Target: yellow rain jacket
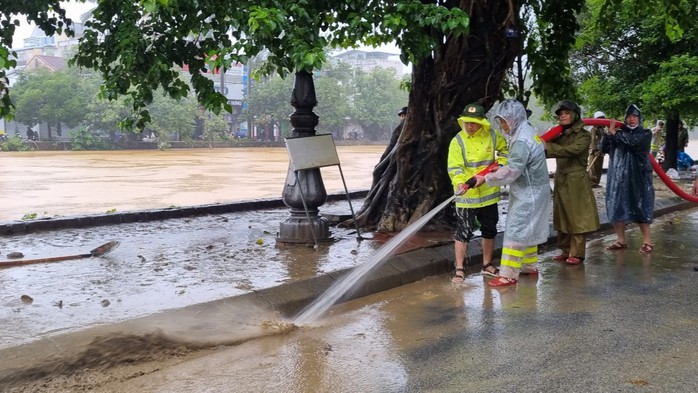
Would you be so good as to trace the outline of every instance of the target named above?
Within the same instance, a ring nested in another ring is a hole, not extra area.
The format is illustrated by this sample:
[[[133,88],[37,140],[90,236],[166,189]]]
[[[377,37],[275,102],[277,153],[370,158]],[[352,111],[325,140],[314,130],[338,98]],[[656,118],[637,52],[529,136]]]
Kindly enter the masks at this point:
[[[459,184],[463,184],[474,175],[496,161],[501,165],[505,165],[507,161],[508,147],[505,138],[498,132],[492,129],[487,119],[466,116],[462,116],[458,120],[461,131],[451,140],[448,157],[448,171],[455,193]],[[470,189],[465,193],[456,197],[456,206],[460,208],[474,208],[486,206],[497,203],[500,199],[500,188],[484,184],[479,187]],[[482,127],[470,136],[465,129],[465,122],[477,123]]]

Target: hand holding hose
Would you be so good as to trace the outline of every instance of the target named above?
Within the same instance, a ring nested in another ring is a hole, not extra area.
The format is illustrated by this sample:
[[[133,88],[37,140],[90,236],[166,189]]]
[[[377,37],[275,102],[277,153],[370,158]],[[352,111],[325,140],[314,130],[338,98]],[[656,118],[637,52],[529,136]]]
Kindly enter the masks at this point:
[[[610,122],[610,124],[608,132],[611,135],[615,135],[616,133],[616,126],[617,122],[615,119],[611,119]]]
[[[456,195],[461,195],[465,194],[468,190],[475,187],[476,185],[476,178],[472,177],[465,182],[467,183],[464,183],[458,184],[457,188]]]
[[[485,176],[483,175],[477,175],[477,173],[474,177],[476,181],[475,186],[476,187],[478,187],[485,183]]]

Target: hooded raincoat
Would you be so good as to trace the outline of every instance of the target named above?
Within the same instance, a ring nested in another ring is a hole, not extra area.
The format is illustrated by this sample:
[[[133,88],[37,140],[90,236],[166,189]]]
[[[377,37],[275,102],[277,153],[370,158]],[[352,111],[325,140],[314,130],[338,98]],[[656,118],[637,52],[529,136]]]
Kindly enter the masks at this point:
[[[625,118],[630,114],[636,114],[639,118],[639,125],[632,129],[624,122],[614,135],[606,135],[602,140],[602,152],[609,154],[609,165],[607,174],[606,197],[606,208],[609,221],[613,223],[622,222],[651,223],[653,219],[654,200],[655,196],[652,178],[652,169],[649,158],[652,135],[651,130],[642,128],[643,118],[638,107],[631,104],[626,110]]]
[[[464,184],[474,175],[496,161],[501,165],[506,164],[507,148],[507,143],[505,139],[500,133],[493,129],[487,119],[467,116],[462,116],[457,120],[462,130],[450,141],[448,157],[448,173],[456,192],[458,184]],[[456,197],[456,206],[460,208],[476,208],[496,204],[500,199],[500,188],[486,185],[470,189],[464,194]],[[472,135],[468,134],[465,126],[467,122],[479,124],[481,127]]]
[[[584,129],[584,123],[578,118],[573,124],[564,130],[560,136],[547,143],[547,157],[556,159],[556,168],[554,180],[553,205],[553,223],[556,230],[569,234],[580,234],[599,230],[600,224],[596,202],[587,170],[588,152],[591,140],[591,134]]]
[[[507,164],[501,167],[495,172],[487,174],[485,178],[488,185],[495,186],[509,185],[508,211],[503,242],[505,246],[530,246],[547,242],[549,235],[550,206],[551,202],[549,178],[544,149],[541,140],[527,120],[525,109],[521,104],[514,100],[506,100],[498,105],[495,116],[507,122],[511,130],[509,145],[509,151]]]

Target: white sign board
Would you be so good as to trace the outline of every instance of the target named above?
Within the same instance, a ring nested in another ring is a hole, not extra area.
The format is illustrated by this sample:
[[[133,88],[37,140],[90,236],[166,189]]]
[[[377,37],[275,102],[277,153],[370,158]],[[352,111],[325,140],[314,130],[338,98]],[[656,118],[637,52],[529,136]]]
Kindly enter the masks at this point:
[[[306,169],[317,168],[336,165],[340,164],[333,138],[331,134],[322,134],[309,137],[285,138],[286,145],[290,158],[293,170],[297,171]]]

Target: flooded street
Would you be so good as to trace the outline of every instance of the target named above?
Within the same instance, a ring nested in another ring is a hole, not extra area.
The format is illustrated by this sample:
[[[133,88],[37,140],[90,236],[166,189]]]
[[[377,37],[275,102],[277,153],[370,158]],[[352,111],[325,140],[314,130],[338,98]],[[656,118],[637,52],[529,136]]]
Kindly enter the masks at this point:
[[[286,148],[259,148],[254,148],[103,151],[0,152],[0,221],[19,220],[25,215],[36,214],[38,218],[87,214],[100,214],[157,208],[178,207],[269,198],[281,198],[290,160]],[[367,190],[371,184],[371,174],[386,146],[378,145],[360,145],[356,146],[336,146],[348,190]],[[321,169],[327,193],[344,192],[339,169],[335,166]]]
[[[563,391],[567,392],[610,391],[694,392],[698,389],[697,360],[693,349],[698,330],[695,308],[698,261],[693,240],[698,236],[698,209],[664,216],[653,224],[656,251],[645,257],[636,252],[642,239],[636,227],[628,231],[629,250],[609,253],[604,247],[614,241],[613,236],[599,234],[588,244],[587,263],[575,267],[550,261],[557,251],[552,248],[542,250],[539,277],[522,277],[518,286],[496,289],[486,286],[486,279],[479,275],[469,276],[463,285],[452,285],[448,275],[437,276],[335,306],[326,317],[309,326],[287,329],[282,327],[288,323],[260,305],[215,304],[189,311],[189,316],[177,314],[159,317],[166,333],[182,327],[188,333],[176,335],[177,341],[143,335],[138,341],[126,335],[112,336],[113,344],[104,340],[62,367],[74,367],[88,356],[112,366],[107,370],[95,369],[64,375],[42,386],[30,384],[12,391],[69,392],[77,385],[92,392],[331,392],[335,393],[372,392],[439,392]],[[259,337],[234,345],[198,350],[186,344],[216,332],[220,337],[234,337],[240,328]],[[147,359],[135,364],[111,364],[116,358]],[[75,349],[56,343],[52,346],[69,352]]]
[[[518,286],[492,290],[480,275],[469,275],[463,285],[453,285],[445,273],[415,282],[404,279],[397,287],[332,307],[324,318],[296,327],[293,318],[270,306],[317,293],[317,288],[377,255],[382,243],[371,239],[359,241],[353,228],[331,227],[333,241],[314,248],[277,246],[279,223],[290,215],[287,208],[274,208],[155,221],[42,231],[0,238],[0,257],[19,250],[28,258],[81,254],[114,239],[122,244],[106,256],[0,269],[0,391],[13,393],[62,392],[380,392],[623,391],[692,392],[698,390],[698,360],[693,349],[698,332],[695,303],[698,298],[698,256],[694,240],[698,235],[698,207],[659,216],[652,225],[655,248],[651,255],[640,256],[641,235],[635,226],[628,230],[628,249],[615,253],[604,250],[614,239],[609,233],[596,233],[589,242],[586,262],[576,267],[551,262],[555,247],[541,249],[540,277],[523,277]],[[243,148],[237,149],[106,152],[40,152],[0,154],[0,192],[4,205],[0,221],[15,220],[34,211],[39,217],[100,213],[280,197],[289,164],[285,148]],[[337,147],[349,191],[367,189],[383,146]],[[410,253],[423,260],[451,265],[451,234],[429,234],[435,254]],[[337,167],[321,169],[328,194],[344,191]],[[325,203],[322,212],[349,213],[347,201]],[[409,271],[414,260],[397,258],[394,271]],[[377,282],[361,282],[367,289]],[[667,201],[667,191],[656,191]]]

